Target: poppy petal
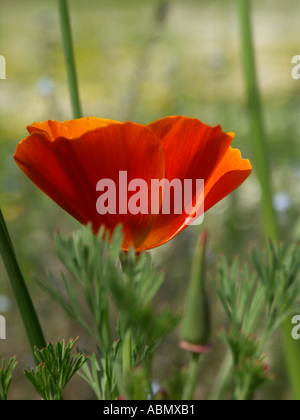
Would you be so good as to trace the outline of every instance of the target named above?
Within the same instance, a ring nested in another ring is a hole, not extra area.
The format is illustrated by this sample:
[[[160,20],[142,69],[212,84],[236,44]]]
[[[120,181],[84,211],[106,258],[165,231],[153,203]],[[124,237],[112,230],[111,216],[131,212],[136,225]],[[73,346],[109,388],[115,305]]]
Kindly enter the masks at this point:
[[[48,120],[41,123],[36,122],[31,125],[27,126],[27,129],[30,134],[37,132],[46,133],[50,140],[54,141],[57,137],[63,137],[69,139],[77,138],[81,136],[85,133],[94,129],[114,123],[118,123],[117,121],[92,117],[83,118],[74,120],[70,120],[62,122]]]
[[[213,175],[216,169],[222,160],[230,146],[233,136],[223,132],[220,126],[211,127],[203,123],[196,119],[179,116],[167,117],[150,124],[149,126],[161,140],[164,147],[166,159],[166,177],[169,181],[178,178],[184,186],[184,180],[191,179],[195,182],[198,179],[204,179],[204,195],[206,190],[206,185]],[[180,214],[175,214],[173,205],[170,214],[164,214],[160,213],[150,234],[143,245],[147,249],[161,244],[169,240],[185,227],[188,216],[184,211]],[[196,188],[192,197],[195,200]],[[171,199],[171,205],[175,203]],[[185,205],[182,201],[182,209]]]
[[[46,122],[40,132],[35,132],[25,139],[18,145],[15,155],[15,160],[20,167],[37,186],[55,201],[59,205],[82,223],[92,222],[94,232],[98,231],[100,225],[104,223],[111,232],[119,222],[123,224],[124,236],[123,248],[127,250],[130,245],[138,248],[149,234],[157,218],[157,214],[116,214],[98,214],[96,204],[99,194],[96,190],[96,186],[99,180],[106,179],[114,181],[117,187],[117,192],[124,195],[124,191],[119,192],[119,171],[126,171],[128,184],[132,179],[143,179],[148,186],[148,202],[151,195],[151,179],[158,178],[164,178],[165,168],[164,150],[160,141],[147,126],[126,122],[128,123],[111,123],[85,133],[78,138],[69,139],[61,137],[51,140],[43,130],[47,128]],[[134,192],[129,192],[128,199],[132,196]]]
[[[241,185],[251,173],[252,167],[248,159],[241,159],[241,152],[237,149],[229,148],[211,177],[205,186],[205,211],[209,210],[214,205]]]

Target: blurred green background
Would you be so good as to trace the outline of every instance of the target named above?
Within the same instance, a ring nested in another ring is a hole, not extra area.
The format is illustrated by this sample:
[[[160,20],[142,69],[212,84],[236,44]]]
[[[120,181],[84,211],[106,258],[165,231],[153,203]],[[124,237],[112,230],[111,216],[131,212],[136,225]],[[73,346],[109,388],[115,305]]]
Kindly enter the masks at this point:
[[[225,131],[234,131],[236,136],[232,144],[253,164],[253,174],[240,188],[206,213],[202,226],[191,226],[169,243],[152,251],[157,269],[165,269],[165,282],[156,299],[156,306],[168,305],[180,312],[183,308],[193,250],[199,229],[208,228],[211,234],[208,259],[209,271],[213,274],[215,261],[221,252],[231,260],[236,253],[250,263],[249,245],[252,241],[261,249],[264,243],[260,203],[261,191],[256,177],[240,51],[240,35],[236,0],[98,0],[69,0],[81,103],[84,115],[125,121],[130,120],[145,124],[168,115],[184,115],[197,118],[210,125],[220,124]],[[13,154],[19,141],[27,136],[26,125],[49,119],[61,121],[72,118],[64,59],[62,51],[57,3],[53,0],[0,0],[0,54],[6,58],[7,69],[6,80],[0,80],[0,201],[23,273],[26,279],[47,340],[52,342],[80,335],[78,346],[82,349],[93,350],[94,343],[79,326],[62,311],[58,305],[42,292],[29,276],[32,271],[42,277],[46,268],[56,272],[61,266],[53,251],[52,235],[55,229],[71,232],[80,225],[32,184],[14,163]],[[300,1],[252,0],[252,15],[258,77],[263,102],[275,205],[283,239],[296,240],[300,239],[300,81],[292,78],[292,57],[300,53]],[[22,373],[26,363],[33,363],[27,339],[4,267],[0,261],[0,314],[7,318],[7,340],[0,340],[0,358],[17,355],[18,361],[9,395],[10,399],[35,399],[37,395]],[[203,358],[196,398],[209,398],[225,349],[216,332],[225,322],[224,314],[212,290],[210,290],[214,331],[212,353]],[[275,377],[274,382],[257,393],[257,399],[291,399],[283,362],[281,333],[277,332],[267,347],[267,360]],[[187,359],[183,351],[178,349],[179,333],[178,329],[162,344],[155,358],[154,379],[162,381],[172,368],[181,368]],[[66,387],[65,398],[83,399],[94,398],[86,383],[78,376]]]

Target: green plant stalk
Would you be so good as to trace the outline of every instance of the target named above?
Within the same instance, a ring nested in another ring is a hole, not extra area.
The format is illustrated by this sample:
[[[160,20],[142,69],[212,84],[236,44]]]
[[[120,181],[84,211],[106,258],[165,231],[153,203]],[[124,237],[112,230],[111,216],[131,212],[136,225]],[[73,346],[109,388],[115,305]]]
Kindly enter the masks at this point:
[[[298,341],[293,339],[291,335],[291,322],[289,318],[282,324],[282,331],[284,339],[283,342],[284,346],[285,360],[287,367],[294,397],[296,400],[300,400],[300,356],[299,358],[300,352],[300,346]]]
[[[148,386],[149,390],[149,394],[150,398],[148,397],[150,400],[154,400],[155,399],[154,397],[152,385],[152,379],[151,381],[152,373],[152,355],[150,354],[149,356],[145,358],[144,363],[145,368],[147,373]]]
[[[99,336],[102,340],[103,345],[106,350],[106,352],[109,352],[111,348],[112,342],[110,328],[109,309],[107,304],[107,306],[105,309],[102,314],[102,322],[103,322]]]
[[[132,338],[130,330],[126,332],[122,348],[122,358],[123,374],[124,372],[132,370]]]
[[[132,335],[130,329],[125,332],[126,331],[123,331],[123,335],[122,354],[122,361],[123,375],[127,371],[131,371],[132,369]],[[120,261],[122,266],[123,276],[123,280],[124,284],[128,283],[128,277],[130,274],[129,265],[128,267],[128,262],[126,258],[122,258],[122,253],[120,256]],[[122,320],[122,315],[121,313],[120,319]]]
[[[205,262],[206,250],[208,238],[208,232],[205,230],[201,232],[196,248],[192,268],[191,280],[187,297],[185,312],[183,319],[181,335],[184,341],[188,343],[200,346],[207,346],[211,335],[210,311],[205,289],[205,270],[206,266]],[[199,366],[200,353],[191,351],[188,372],[182,396],[182,400],[192,400],[197,382]]]
[[[265,133],[261,102],[256,73],[250,16],[250,4],[249,0],[238,0],[242,47],[242,55],[245,81],[246,83],[252,135],[255,157],[255,167],[261,187],[262,195],[262,207],[264,224],[266,232],[273,240],[278,241],[280,238],[279,230],[275,211],[273,204],[272,192],[270,178],[270,171],[267,152],[267,147],[265,139]]]
[[[72,40],[71,29],[67,0],[58,0],[58,5],[60,17],[61,30],[62,36],[62,42],[64,54],[66,65],[69,89],[71,104],[73,113],[73,117],[76,119],[82,117],[78,88],[76,71]]]
[[[250,0],[238,0],[240,25],[241,29],[242,51],[245,80],[246,81],[250,114],[251,123],[255,156],[255,166],[261,187],[262,193],[262,207],[265,231],[268,236],[275,241],[279,241],[280,237],[279,229],[273,204],[271,184],[269,174],[270,173],[267,152],[267,147],[265,139],[265,135],[261,103],[256,74],[250,16]],[[291,324],[288,319],[283,325],[282,329],[284,340],[285,356],[290,380],[295,398],[300,400],[300,347],[298,342],[291,337]]]
[[[12,244],[2,213],[0,208],[0,252],[13,290],[20,312],[25,328],[32,352],[34,352],[34,346],[36,346],[40,349],[46,346],[46,342],[34,307],[26,285],[17,261],[15,253]]]
[[[193,398],[198,376],[199,368],[200,353],[193,353],[191,352],[190,356],[191,356],[186,380],[185,382],[185,386],[182,397],[182,400],[192,400]]]
[[[232,380],[231,374],[232,360],[232,356],[230,352],[228,351],[225,357],[219,372],[216,382],[216,384],[210,397],[210,400],[223,400],[225,397],[227,391]]]

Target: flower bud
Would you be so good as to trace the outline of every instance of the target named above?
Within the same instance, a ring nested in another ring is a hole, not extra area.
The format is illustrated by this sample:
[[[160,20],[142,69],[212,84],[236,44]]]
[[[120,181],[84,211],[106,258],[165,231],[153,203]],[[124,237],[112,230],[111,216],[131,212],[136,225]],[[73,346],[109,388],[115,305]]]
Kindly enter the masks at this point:
[[[182,326],[182,336],[183,340],[180,344],[180,347],[187,349],[190,345],[190,351],[195,352],[207,352],[209,347],[208,345],[211,332],[210,318],[210,314],[208,302],[205,289],[205,262],[206,246],[208,237],[208,233],[205,229],[200,235],[199,241],[198,241],[193,262],[191,280],[186,303]]]

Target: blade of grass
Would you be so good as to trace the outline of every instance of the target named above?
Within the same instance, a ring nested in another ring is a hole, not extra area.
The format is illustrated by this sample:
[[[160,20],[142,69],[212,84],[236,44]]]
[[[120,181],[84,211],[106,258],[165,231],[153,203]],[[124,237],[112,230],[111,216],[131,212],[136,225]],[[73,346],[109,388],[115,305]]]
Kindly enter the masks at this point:
[[[250,13],[250,0],[238,0],[239,12],[239,16],[241,31],[242,50],[244,73],[247,90],[251,124],[255,157],[255,168],[261,185],[262,195],[262,208],[264,220],[265,233],[275,241],[279,241],[280,237],[279,229],[273,204],[271,183],[269,175],[270,171],[268,159],[264,125],[261,102],[256,73],[252,35]],[[291,322],[287,320],[282,327],[284,342],[285,356],[290,380],[295,398],[300,399],[300,344],[291,337]]]
[[[46,342],[34,307],[26,285],[17,261],[16,257],[8,231],[0,208],[0,252],[17,302],[25,328],[32,352],[33,352],[35,346],[41,349],[46,346]]]
[[[82,117],[78,88],[76,71],[72,39],[71,29],[68,6],[67,0],[58,0],[58,4],[60,19],[62,38],[62,42],[66,65],[68,80],[70,97],[73,114],[73,118],[77,119]]]
[[[250,4],[249,0],[238,0],[242,48],[242,56],[244,72],[244,76],[247,89],[249,112],[255,158],[255,168],[261,186],[262,196],[262,208],[264,220],[265,231],[273,240],[278,241],[280,236],[275,210],[273,206],[272,191],[270,179],[270,171],[267,152],[267,148],[261,102],[256,73],[250,16]]]

